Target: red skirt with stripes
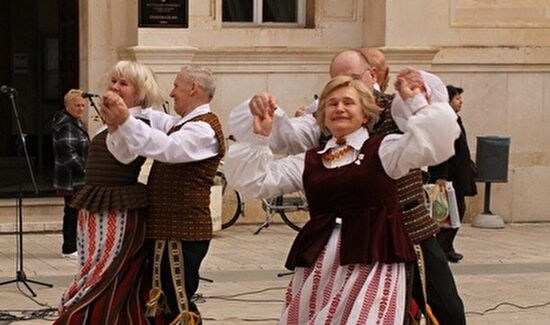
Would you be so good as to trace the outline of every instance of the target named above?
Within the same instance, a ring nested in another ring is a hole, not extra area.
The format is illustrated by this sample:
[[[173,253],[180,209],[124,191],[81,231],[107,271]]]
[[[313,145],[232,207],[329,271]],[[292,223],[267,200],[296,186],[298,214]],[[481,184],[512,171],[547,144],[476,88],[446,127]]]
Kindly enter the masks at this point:
[[[148,288],[142,288],[142,280],[146,255],[143,246],[145,226],[143,216],[136,210],[101,212],[91,212],[80,209],[78,217],[78,239],[79,269],[72,282],[63,295],[59,308],[59,317],[53,324],[100,324],[104,325],[117,324],[147,324],[144,307]]]

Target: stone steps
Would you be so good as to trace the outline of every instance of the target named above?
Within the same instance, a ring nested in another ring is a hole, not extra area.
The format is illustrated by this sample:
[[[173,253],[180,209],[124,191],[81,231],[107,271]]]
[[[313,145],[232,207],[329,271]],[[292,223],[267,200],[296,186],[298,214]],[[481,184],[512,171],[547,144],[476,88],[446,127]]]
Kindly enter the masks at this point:
[[[40,197],[36,198],[22,198],[22,209],[23,231],[28,232],[59,231],[62,229],[62,220],[64,203],[62,197]],[[16,223],[16,216],[18,215],[17,198],[10,198],[8,199],[0,199],[0,233],[13,232],[17,230]]]

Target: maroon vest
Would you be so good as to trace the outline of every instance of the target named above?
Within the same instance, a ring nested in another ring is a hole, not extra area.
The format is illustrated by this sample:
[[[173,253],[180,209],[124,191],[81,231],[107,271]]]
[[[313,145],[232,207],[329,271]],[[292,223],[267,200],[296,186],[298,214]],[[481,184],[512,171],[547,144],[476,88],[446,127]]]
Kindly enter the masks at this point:
[[[399,203],[396,181],[387,176],[378,157],[378,149],[383,138],[381,134],[373,134],[364,144],[361,150],[362,158],[348,165],[332,169],[324,167],[321,155],[317,153],[318,149],[309,150],[306,154],[303,181],[310,211],[310,219],[297,236],[290,251],[286,264],[287,268],[292,269],[297,266],[307,267],[313,264],[327,243],[334,228],[336,218],[342,218],[341,232],[340,261],[342,265],[355,263],[368,264],[375,262],[389,263],[415,261],[415,256],[411,242],[403,223],[403,217]]]

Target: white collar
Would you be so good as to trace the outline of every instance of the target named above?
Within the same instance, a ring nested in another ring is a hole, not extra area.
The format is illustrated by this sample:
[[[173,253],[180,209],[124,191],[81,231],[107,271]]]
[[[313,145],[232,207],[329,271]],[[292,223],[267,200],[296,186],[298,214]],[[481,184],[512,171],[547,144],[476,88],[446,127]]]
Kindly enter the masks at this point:
[[[129,108],[128,110],[130,114],[131,115],[137,118],[149,119],[149,118],[145,113],[146,109],[147,110],[151,108],[142,108],[142,106],[138,106],[140,105]]]
[[[179,125],[188,121],[196,117],[211,112],[210,107],[208,103],[207,104],[203,104],[198,106],[194,109],[188,114],[184,117],[180,117],[182,118],[175,124]]]
[[[130,108],[128,108],[130,115],[136,118],[141,118],[147,120],[149,120],[149,118],[144,112],[149,109],[152,109],[150,108],[145,108],[145,109],[138,105],[139,106],[134,106]],[[103,123],[97,130],[95,134],[97,135],[98,134],[104,131],[107,127],[107,125]]]
[[[369,135],[368,131],[365,127],[361,127],[353,132],[345,136],[346,141],[346,145],[348,145],[355,149],[355,150],[360,151],[365,141],[369,139]],[[322,154],[333,148],[342,147],[341,145],[336,144],[336,138],[332,137],[325,146],[323,150],[318,151],[319,154]]]

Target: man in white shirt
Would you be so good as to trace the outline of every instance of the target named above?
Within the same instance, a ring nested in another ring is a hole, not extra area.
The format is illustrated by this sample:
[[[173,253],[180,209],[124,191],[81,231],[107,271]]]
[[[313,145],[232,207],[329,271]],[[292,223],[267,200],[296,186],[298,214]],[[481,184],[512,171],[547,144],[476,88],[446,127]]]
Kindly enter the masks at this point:
[[[209,207],[210,199],[210,188],[220,160],[225,152],[224,138],[218,118],[211,112],[209,104],[215,92],[215,83],[211,72],[205,68],[197,68],[188,66],[181,69],[176,78],[170,95],[175,101],[174,109],[180,117],[175,118],[159,111],[151,111],[149,118],[152,125],[148,126],[129,115],[126,107],[114,93],[105,93],[102,114],[111,131],[106,140],[109,150],[120,162],[128,162],[139,156],[155,159],[148,180],[148,211],[146,219],[146,247],[150,250],[148,270],[153,272],[148,314],[157,315],[161,310],[159,303],[163,294],[167,297],[167,302],[172,314],[163,316],[169,322],[177,317],[201,319],[197,307],[190,299],[198,288],[200,265],[207,252],[212,235],[212,227]]]

